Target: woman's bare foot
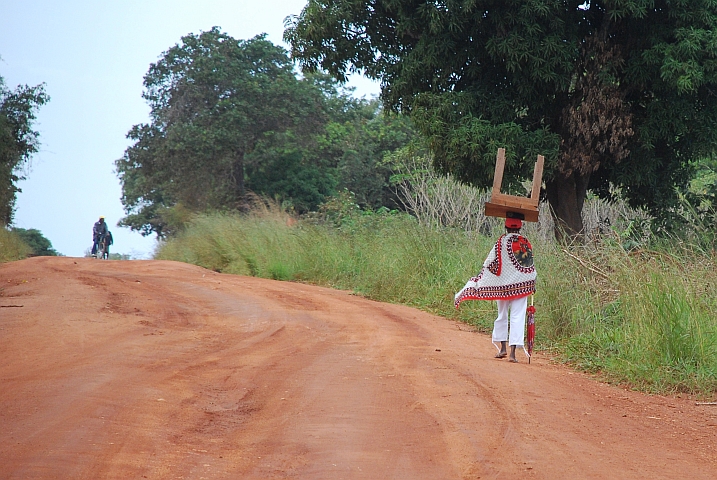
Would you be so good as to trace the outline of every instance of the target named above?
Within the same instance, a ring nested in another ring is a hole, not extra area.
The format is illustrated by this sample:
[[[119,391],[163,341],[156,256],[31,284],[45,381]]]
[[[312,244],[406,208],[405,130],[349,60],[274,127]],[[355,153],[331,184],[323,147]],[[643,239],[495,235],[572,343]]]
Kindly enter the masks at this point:
[[[506,345],[506,341],[501,341],[501,346],[500,350],[495,356],[495,358],[501,359],[506,357],[507,355]]]

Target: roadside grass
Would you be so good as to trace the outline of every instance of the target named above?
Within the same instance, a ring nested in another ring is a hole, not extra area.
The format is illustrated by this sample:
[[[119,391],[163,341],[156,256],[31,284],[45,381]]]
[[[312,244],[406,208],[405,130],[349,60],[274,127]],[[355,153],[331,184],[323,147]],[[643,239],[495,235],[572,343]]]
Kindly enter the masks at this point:
[[[649,250],[636,251],[629,254],[615,245],[607,245],[581,258],[582,262],[572,275],[572,285],[564,284],[573,302],[572,315],[554,311],[548,314],[546,327],[556,330],[568,326],[563,332],[550,332],[560,356],[581,369],[598,373],[610,381],[627,384],[641,390],[656,393],[689,393],[715,396],[717,388],[717,276],[715,255],[673,241]],[[554,302],[567,310],[562,302]],[[581,290],[584,298],[576,297]]]
[[[4,228],[0,228],[0,263],[24,259],[33,251],[28,245],[24,243],[18,235]]]
[[[567,248],[539,238],[533,244],[539,277],[536,297],[537,345],[555,358],[611,381],[649,392],[686,393],[712,398],[717,392],[717,271],[715,254],[672,241],[648,250],[626,250],[618,234],[584,246]],[[387,212],[366,214],[356,210],[333,219],[327,216],[297,222],[278,209],[267,209],[247,215],[237,216],[214,214],[194,217],[183,232],[161,245],[155,257],[192,263],[221,272],[305,282],[348,290],[375,300],[403,304],[472,324],[482,331],[490,332],[495,315],[495,302],[465,302],[458,311],[453,306],[453,296],[478,270],[496,238],[469,233],[461,229],[420,225],[413,216]]]

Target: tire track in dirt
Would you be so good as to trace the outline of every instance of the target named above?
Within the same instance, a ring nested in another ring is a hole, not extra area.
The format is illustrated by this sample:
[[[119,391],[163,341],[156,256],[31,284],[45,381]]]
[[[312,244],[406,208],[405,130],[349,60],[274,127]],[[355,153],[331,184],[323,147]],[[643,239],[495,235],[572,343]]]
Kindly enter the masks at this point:
[[[157,261],[107,262],[86,259],[38,258],[0,265],[0,300],[22,297],[23,308],[0,309],[0,462],[0,478],[305,478],[398,479],[503,478],[511,474],[527,478],[712,478],[717,466],[717,412],[696,407],[691,399],[647,396],[602,384],[537,356],[531,366],[495,360],[489,339],[459,324],[409,308],[369,301],[345,292],[299,284],[217,274],[191,265]]]

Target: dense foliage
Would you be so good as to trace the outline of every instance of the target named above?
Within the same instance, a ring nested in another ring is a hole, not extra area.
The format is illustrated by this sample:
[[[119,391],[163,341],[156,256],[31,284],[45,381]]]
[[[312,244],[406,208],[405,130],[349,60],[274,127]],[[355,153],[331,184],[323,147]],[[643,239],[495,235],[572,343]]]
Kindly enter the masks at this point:
[[[53,248],[51,243],[38,229],[25,229],[16,227],[12,229],[12,232],[18,235],[23,242],[30,247],[31,251],[28,256],[57,256],[58,252]]]
[[[33,124],[36,118],[37,109],[49,100],[42,84],[32,87],[26,85],[17,87],[13,92],[5,86],[4,78],[0,76],[0,226],[6,226],[12,223],[16,198],[16,194],[20,191],[16,182],[25,178],[25,173],[33,154],[39,150],[39,133],[33,129]]]
[[[127,136],[135,142],[116,163],[123,189],[123,202],[127,215],[120,223],[146,235],[154,233],[161,237],[171,234],[194,212],[246,209],[248,191],[290,202],[298,212],[314,209],[328,197],[343,189],[353,190],[363,205],[375,208],[391,201],[388,191],[389,171],[380,163],[384,155],[409,141],[414,133],[406,118],[382,115],[378,102],[354,98],[326,75],[308,75],[299,79],[286,52],[261,36],[248,40],[236,40],[215,28],[197,35],[187,35],[151,66],[145,78],[145,98],[151,106],[151,123],[134,126]]]
[[[681,192],[687,188],[695,161],[711,155],[717,143],[717,0],[505,0],[448,0],[424,2],[409,0],[311,0],[299,16],[290,20],[284,38],[292,44],[292,54],[308,71],[323,70],[341,79],[354,69],[382,82],[382,99],[388,107],[410,113],[417,127],[428,137],[437,168],[475,186],[490,186],[497,147],[508,147],[505,185],[519,192],[521,179],[529,177],[537,153],[546,155],[545,193],[558,222],[571,234],[582,231],[581,211],[588,188],[608,199],[616,185],[633,206],[643,205],[664,222]]]
[[[390,186],[391,168],[383,159],[386,155],[407,144],[416,135],[407,117],[396,115],[384,115],[377,100],[366,100],[356,99],[331,87],[323,89],[328,115],[327,121],[308,135],[309,140],[299,138],[294,131],[268,136],[259,144],[247,163],[247,187],[254,192],[273,198],[288,200],[298,213],[314,210],[330,196],[345,190],[352,191],[360,206],[375,209],[385,206],[392,208],[398,206],[394,191]]]

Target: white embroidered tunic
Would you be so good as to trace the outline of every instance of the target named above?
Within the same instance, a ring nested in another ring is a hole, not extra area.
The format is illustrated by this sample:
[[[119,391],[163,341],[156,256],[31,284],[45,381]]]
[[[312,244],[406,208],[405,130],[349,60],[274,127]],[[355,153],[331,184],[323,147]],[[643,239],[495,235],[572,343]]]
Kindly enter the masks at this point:
[[[526,238],[516,233],[510,233],[500,237],[486,259],[478,276],[471,278],[462,290],[456,294],[455,301],[456,309],[463,300],[509,300],[527,296],[535,292],[536,272],[533,259],[532,246]]]

